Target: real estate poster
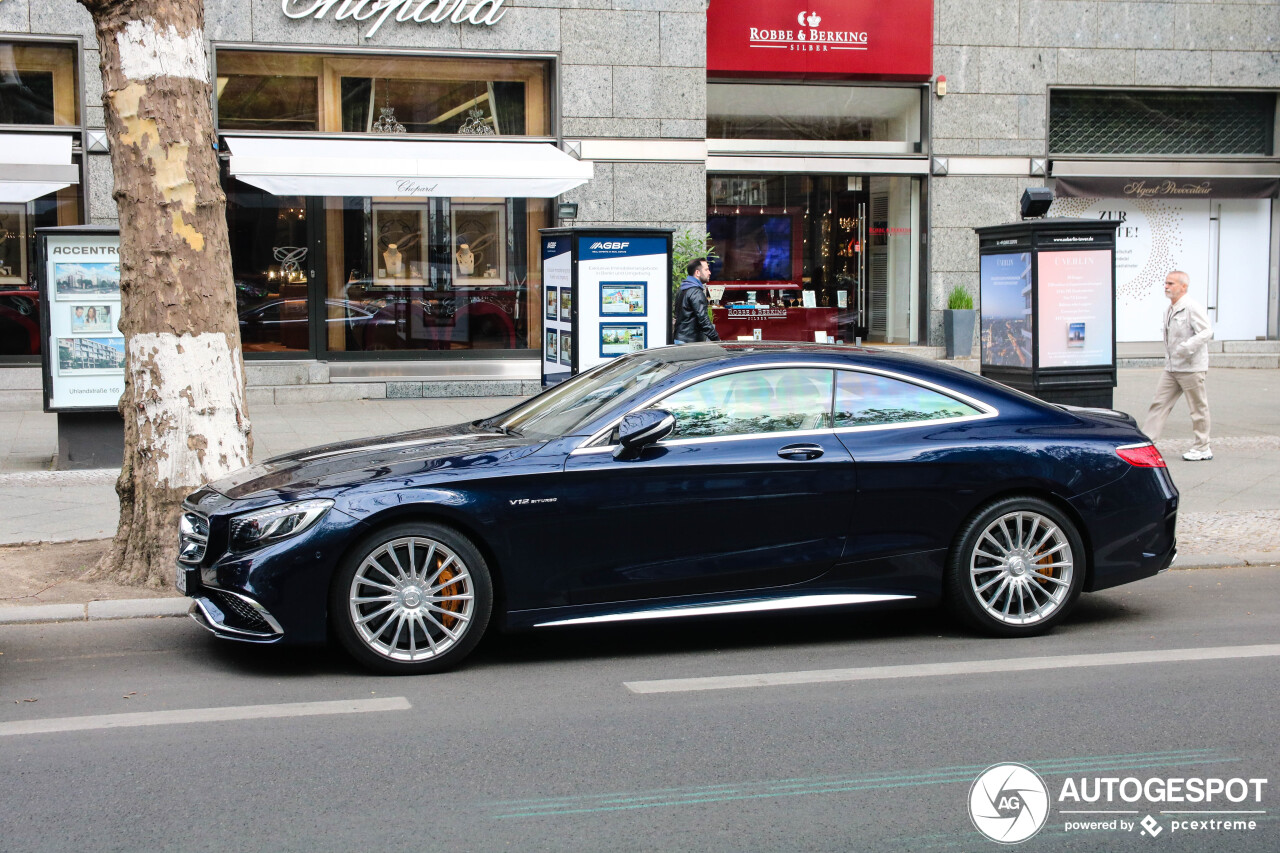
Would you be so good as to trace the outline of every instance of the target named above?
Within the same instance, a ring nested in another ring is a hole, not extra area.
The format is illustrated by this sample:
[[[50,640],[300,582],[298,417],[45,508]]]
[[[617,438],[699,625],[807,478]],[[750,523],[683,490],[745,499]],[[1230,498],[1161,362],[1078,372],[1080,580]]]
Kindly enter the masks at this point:
[[[1067,251],[1045,251],[1038,254],[1038,354],[1040,367],[1060,367],[1110,365],[1113,359],[1113,319],[1112,258],[1109,250],[1071,250]]]
[[[82,410],[114,410],[124,390],[126,347],[120,331],[119,237],[108,235],[50,233],[45,236],[43,266],[46,323],[45,370],[47,408],[51,411]]]

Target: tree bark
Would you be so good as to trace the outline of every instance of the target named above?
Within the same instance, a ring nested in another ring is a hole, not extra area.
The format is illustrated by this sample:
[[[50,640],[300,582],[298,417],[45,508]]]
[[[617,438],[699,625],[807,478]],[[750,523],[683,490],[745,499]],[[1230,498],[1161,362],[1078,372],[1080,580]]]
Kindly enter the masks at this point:
[[[225,215],[225,197],[219,185],[208,65],[203,32],[204,0],[79,0],[92,14],[101,53],[105,113],[120,225],[121,330],[126,340],[126,382],[120,405],[125,431],[124,465],[116,487],[120,502],[119,527],[112,547],[90,576],[158,588],[174,582],[177,547],[177,522],[182,499],[200,485],[250,463],[251,435],[245,404],[244,375]]]

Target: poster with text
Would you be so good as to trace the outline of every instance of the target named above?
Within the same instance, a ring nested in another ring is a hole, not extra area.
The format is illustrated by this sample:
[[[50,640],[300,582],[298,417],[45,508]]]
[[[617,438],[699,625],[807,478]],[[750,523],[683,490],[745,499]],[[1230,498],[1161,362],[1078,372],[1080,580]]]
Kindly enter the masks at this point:
[[[112,235],[50,234],[45,239],[45,256],[42,260],[47,302],[44,308],[47,316],[46,363],[45,375],[47,408],[51,411],[84,410],[114,410],[124,389],[126,347],[119,330],[120,308],[118,237]]]
[[[541,244],[542,276],[545,290],[544,301],[545,332],[543,336],[544,348],[542,363],[542,377],[544,385],[552,385],[570,377],[572,371],[571,364],[572,346],[574,333],[571,315],[562,320],[561,309],[564,304],[572,305],[572,269],[571,242],[568,238],[543,236]]]
[[[617,232],[598,236],[576,235],[578,260],[576,306],[579,329],[578,347],[576,353],[578,370],[586,370],[605,360],[638,350],[668,345],[671,267],[667,239],[648,235],[631,235]],[[652,321],[640,324],[608,322],[646,316]]]
[[[1031,368],[1031,254],[1026,252],[983,255],[980,261],[981,348],[981,362],[986,365]]]
[[[1113,358],[1113,300],[1111,254],[1109,250],[1042,251],[1037,258],[1038,288],[1038,354],[1040,368],[1111,365]]]

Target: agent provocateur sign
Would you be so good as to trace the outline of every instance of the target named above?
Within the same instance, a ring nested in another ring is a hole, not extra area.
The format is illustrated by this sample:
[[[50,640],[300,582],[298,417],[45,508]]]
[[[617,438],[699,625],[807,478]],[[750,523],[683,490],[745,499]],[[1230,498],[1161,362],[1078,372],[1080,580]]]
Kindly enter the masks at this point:
[[[362,35],[370,39],[388,19],[400,23],[469,23],[473,25],[494,26],[505,14],[502,0],[281,0],[283,14],[290,19],[314,18],[323,20],[331,10],[333,20],[373,21],[372,26]]]
[[[1272,177],[1150,178],[1131,178],[1115,176],[1061,176],[1056,178],[1055,195],[1060,198],[1127,198],[1146,199],[1161,198],[1184,199],[1207,198],[1274,198],[1280,190],[1280,179]]]

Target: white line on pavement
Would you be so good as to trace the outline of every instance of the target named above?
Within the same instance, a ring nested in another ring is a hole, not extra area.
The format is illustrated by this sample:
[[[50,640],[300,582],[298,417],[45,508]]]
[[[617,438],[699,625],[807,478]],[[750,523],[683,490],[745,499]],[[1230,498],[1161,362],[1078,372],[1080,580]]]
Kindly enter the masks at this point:
[[[734,676],[704,677],[624,682],[624,686],[633,693],[665,693],[902,678],[967,675],[1022,671],[1224,659],[1280,656],[1280,644],[1174,649],[938,663],[750,674]]]
[[[26,720],[0,723],[0,737],[5,736],[114,728],[271,718],[279,718],[408,710],[412,707],[404,696],[378,699],[329,701],[207,708]]]

